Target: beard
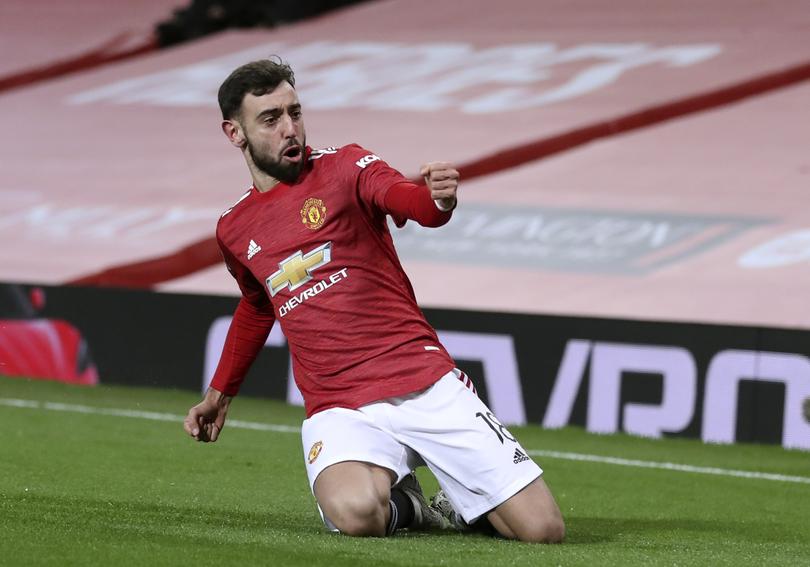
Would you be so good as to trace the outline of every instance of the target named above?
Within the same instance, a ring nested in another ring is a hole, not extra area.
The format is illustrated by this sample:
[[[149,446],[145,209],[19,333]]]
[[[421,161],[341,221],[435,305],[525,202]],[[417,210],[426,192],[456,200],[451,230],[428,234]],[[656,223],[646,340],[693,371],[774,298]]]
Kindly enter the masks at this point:
[[[306,160],[303,152],[306,145],[305,138],[301,143],[301,160],[297,163],[291,163],[285,162],[281,159],[275,159],[267,153],[263,153],[256,148],[248,137],[247,142],[248,151],[255,166],[264,173],[281,182],[291,184],[297,180],[306,162]]]

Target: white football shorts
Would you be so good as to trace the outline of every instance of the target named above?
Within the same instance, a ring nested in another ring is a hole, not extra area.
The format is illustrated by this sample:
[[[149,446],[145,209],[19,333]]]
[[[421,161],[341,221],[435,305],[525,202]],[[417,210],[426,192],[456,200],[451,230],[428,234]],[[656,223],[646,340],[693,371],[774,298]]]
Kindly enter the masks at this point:
[[[428,466],[455,508],[469,524],[508,499],[541,475],[542,470],[471,389],[471,383],[461,371],[454,369],[426,390],[369,404],[358,409],[334,408],[319,412],[303,422],[302,438],[305,463],[311,490],[320,472],[331,465],[346,461],[368,462],[393,471],[398,482],[418,466]]]

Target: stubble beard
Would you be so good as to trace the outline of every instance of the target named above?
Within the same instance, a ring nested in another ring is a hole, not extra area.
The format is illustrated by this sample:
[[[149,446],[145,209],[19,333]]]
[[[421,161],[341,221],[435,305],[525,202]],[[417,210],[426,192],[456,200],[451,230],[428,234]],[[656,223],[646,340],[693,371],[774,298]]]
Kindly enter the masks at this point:
[[[305,138],[301,143],[302,151],[301,160],[297,163],[286,163],[267,154],[264,154],[256,148],[248,137],[247,142],[247,146],[251,159],[256,167],[265,174],[281,182],[289,184],[294,183],[298,178],[306,161],[303,153],[306,146]]]

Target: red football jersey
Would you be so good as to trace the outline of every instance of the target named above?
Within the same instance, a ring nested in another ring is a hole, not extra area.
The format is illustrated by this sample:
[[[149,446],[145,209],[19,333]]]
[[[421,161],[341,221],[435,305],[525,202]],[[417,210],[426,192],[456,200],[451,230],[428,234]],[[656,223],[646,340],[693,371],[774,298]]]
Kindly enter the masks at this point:
[[[438,225],[448,221],[450,213],[440,213],[433,204],[425,187],[415,186],[372,153],[354,144],[337,149],[307,150],[307,164],[295,184],[280,183],[265,193],[252,189],[221,217],[217,229],[217,238],[227,265],[243,293],[212,387],[233,395],[275,319],[280,323],[289,343],[296,382],[304,398],[307,416],[331,407],[355,408],[385,398],[403,395],[428,387],[455,366],[418,306],[409,280],[399,262],[385,218],[390,213],[399,226],[408,218],[439,216]],[[414,203],[424,204],[426,198],[433,212],[419,215]],[[241,345],[247,335],[253,342],[255,353]],[[242,322],[247,312],[252,319],[235,330],[237,315]],[[233,364],[234,355],[243,359]]]

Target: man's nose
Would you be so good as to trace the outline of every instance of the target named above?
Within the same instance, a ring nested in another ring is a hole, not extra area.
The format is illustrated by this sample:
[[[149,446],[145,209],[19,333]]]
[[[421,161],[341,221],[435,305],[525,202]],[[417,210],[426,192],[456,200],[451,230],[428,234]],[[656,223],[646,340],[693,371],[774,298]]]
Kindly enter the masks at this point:
[[[295,137],[296,134],[295,123],[291,116],[285,113],[282,118],[282,133],[285,138],[290,138]]]

